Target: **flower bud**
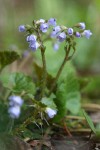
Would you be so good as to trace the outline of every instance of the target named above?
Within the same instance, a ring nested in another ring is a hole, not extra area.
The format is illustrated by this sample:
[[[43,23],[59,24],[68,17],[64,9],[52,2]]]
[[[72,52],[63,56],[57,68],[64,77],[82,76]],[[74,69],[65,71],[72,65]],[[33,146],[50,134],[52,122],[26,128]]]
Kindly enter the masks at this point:
[[[84,30],[85,28],[85,24],[86,23],[83,22],[79,23],[79,25],[80,29]]]
[[[57,110],[52,109],[48,107],[46,108],[46,112],[50,118],[52,118],[57,114]]]
[[[45,20],[43,19],[39,19],[41,20],[37,20],[36,23],[37,24],[45,23]]]
[[[67,31],[69,35],[73,35],[73,29],[72,28],[68,28],[68,30]]]
[[[78,32],[76,32],[75,35],[78,39],[79,38],[81,37],[81,34]]]
[[[21,25],[18,27],[19,31],[19,32],[23,32],[27,30],[26,29],[24,25]]]

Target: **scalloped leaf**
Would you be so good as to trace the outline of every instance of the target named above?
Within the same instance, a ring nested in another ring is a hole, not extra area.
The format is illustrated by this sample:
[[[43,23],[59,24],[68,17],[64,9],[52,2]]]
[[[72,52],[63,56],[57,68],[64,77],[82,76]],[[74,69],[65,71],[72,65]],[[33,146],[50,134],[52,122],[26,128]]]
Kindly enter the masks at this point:
[[[22,73],[11,73],[13,74],[8,74],[0,77],[0,79],[2,82],[3,86],[9,89],[13,92],[17,94],[21,94],[22,92],[33,94],[35,93],[35,85],[30,77],[25,75]]]
[[[0,69],[3,69],[5,66],[10,64],[19,58],[20,58],[20,55],[15,51],[0,51]]]
[[[56,117],[55,115],[55,121],[58,121],[65,116],[68,110],[71,112],[69,113],[76,114],[79,112],[81,106],[80,103],[80,97],[79,86],[78,79],[76,77],[75,72],[68,70],[67,69],[67,74],[66,78],[62,81],[61,80],[58,84],[56,95],[57,98],[55,100],[56,106],[57,104],[58,112]]]
[[[49,98],[45,97],[41,99],[43,100],[41,102],[44,104],[48,107],[49,107],[53,109],[57,109],[57,107],[54,102],[52,98],[51,97]]]

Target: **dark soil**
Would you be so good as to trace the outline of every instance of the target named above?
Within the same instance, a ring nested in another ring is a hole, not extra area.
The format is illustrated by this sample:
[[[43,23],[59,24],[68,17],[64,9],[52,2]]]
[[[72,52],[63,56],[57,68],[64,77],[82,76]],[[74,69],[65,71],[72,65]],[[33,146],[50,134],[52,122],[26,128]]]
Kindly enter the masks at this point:
[[[61,139],[56,138],[58,137],[54,138],[50,139],[52,140],[47,140],[40,142],[38,142],[37,147],[35,144],[35,148],[33,144],[33,150],[100,150],[100,140],[97,141],[92,138],[93,139],[86,138],[88,137],[83,137],[77,136],[76,138],[76,136],[71,138],[70,137],[66,137]]]

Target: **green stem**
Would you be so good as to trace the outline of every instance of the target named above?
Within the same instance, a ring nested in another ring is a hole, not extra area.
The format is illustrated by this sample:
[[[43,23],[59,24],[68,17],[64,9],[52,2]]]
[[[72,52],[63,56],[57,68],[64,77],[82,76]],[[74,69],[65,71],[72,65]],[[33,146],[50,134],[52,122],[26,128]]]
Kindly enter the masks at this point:
[[[47,77],[46,65],[45,52],[45,48],[41,39],[41,36],[38,29],[37,31],[38,36],[41,46],[40,47],[42,59],[43,69],[42,77],[41,82],[40,91],[41,91],[39,99],[41,99],[45,94],[46,85]]]
[[[6,132],[9,132],[7,133],[11,134],[14,124],[14,119],[11,118],[9,124],[8,122],[8,126]]]
[[[69,45],[68,50],[67,48],[66,54],[62,63],[58,71],[54,81],[52,85],[49,93],[48,96],[50,96],[54,89],[58,80],[58,79],[60,76],[64,67],[66,63],[70,58],[69,55],[68,57],[71,47],[71,45]]]
[[[41,47],[41,53],[43,65],[43,72],[42,77],[41,90],[41,99],[44,95],[45,93],[46,83],[47,77],[46,64],[45,55],[45,51],[44,49],[43,51]]]

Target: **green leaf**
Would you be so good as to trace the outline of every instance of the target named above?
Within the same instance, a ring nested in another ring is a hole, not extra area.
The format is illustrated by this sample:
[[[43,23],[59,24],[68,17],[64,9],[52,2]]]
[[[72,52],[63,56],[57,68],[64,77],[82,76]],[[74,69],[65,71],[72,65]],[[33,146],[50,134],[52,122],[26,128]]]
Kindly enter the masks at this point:
[[[67,96],[67,100],[68,98],[66,105],[67,109],[73,114],[77,114],[79,111],[81,106],[80,103],[80,93],[78,92],[72,92],[74,93],[69,93]]]
[[[92,131],[96,134],[96,130],[93,123],[91,119],[85,111],[83,109],[83,114],[86,120]]]
[[[81,106],[80,105],[80,97],[79,86],[78,79],[76,77],[75,72],[69,69],[68,71],[67,69],[67,74],[65,79],[64,80],[60,80],[60,82],[58,84],[57,89],[55,102],[57,106],[58,112],[55,118],[56,122],[57,121],[64,117],[69,109],[70,113],[75,114],[77,114],[79,111]]]
[[[23,92],[33,94],[35,93],[35,86],[32,80],[29,76],[27,76],[22,73],[11,73],[13,74],[8,74],[0,77],[0,79],[2,82],[3,86],[9,89],[13,92],[17,94],[21,94]]]
[[[25,129],[22,134],[24,138],[25,140],[25,138],[36,139],[41,139],[42,138],[41,135],[41,131],[37,129],[35,129],[33,133],[31,130],[27,129]],[[32,128],[33,130],[33,125]],[[31,126],[30,127],[31,129]]]
[[[36,63],[34,62],[33,66],[36,74],[36,76],[38,79],[38,81],[41,81],[42,80],[43,68]],[[53,83],[54,79],[48,72],[47,75],[47,87],[50,88],[52,83]]]
[[[41,103],[45,104],[48,108],[49,107],[53,109],[57,109],[55,104],[52,98],[50,97],[51,98],[44,97],[43,99],[42,97]]]
[[[92,77],[91,76],[87,78],[89,78],[89,82],[87,86],[83,89],[83,91],[86,95],[90,95],[87,97],[94,97],[99,99],[100,95],[100,75],[97,75]]]
[[[15,51],[0,51],[0,69],[3,69],[6,65],[10,64],[19,58],[21,56]]]

